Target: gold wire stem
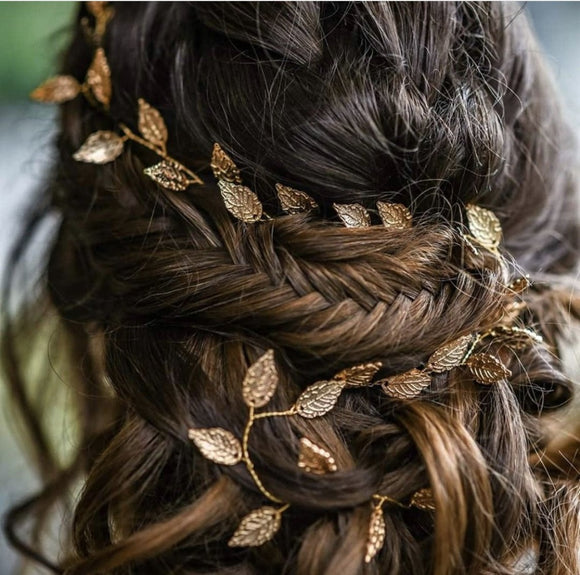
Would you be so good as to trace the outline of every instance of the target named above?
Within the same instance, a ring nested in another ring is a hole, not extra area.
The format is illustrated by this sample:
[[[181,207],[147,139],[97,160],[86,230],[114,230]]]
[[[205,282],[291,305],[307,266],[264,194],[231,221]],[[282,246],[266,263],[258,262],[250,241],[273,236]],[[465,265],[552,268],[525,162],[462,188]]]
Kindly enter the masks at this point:
[[[476,347],[482,340],[485,336],[481,334],[476,334],[476,336],[468,351],[466,353],[463,358],[463,362],[467,361],[467,360],[473,353]]]
[[[297,412],[294,406],[290,409],[285,411],[265,412],[259,413],[254,415],[253,418],[254,420],[263,419],[271,417],[287,417],[291,416],[296,415]]]
[[[190,183],[195,184],[203,184],[203,182],[197,175],[182,164],[167,154],[165,150],[151,143],[135,134],[129,127],[122,123],[120,125],[121,129],[127,137],[129,139],[151,150],[163,159],[172,163],[188,175],[191,179]]]
[[[250,457],[248,446],[250,433],[254,422],[256,418],[254,411],[254,407],[253,406],[249,408],[249,417],[244,432],[242,440],[242,458],[257,487],[266,498],[275,503],[283,504],[284,502],[275,496],[266,489],[255,470],[254,465]]]
[[[287,503],[277,510],[279,514],[281,514],[287,510],[291,505],[288,503]]]
[[[371,497],[377,502],[376,507],[381,507],[386,501],[401,508],[405,509],[409,509],[411,507],[408,505],[406,505],[388,496],[379,494],[375,494]]]

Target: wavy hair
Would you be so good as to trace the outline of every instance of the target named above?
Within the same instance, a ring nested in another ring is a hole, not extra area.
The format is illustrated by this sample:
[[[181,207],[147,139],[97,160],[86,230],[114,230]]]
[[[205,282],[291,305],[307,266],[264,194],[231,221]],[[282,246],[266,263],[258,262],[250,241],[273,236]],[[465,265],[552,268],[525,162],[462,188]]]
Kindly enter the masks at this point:
[[[111,68],[114,94],[108,116],[81,97],[62,105],[57,159],[47,187],[12,261],[17,264],[31,232],[48,213],[61,216],[46,268],[46,293],[60,320],[70,364],[61,384],[73,390],[78,423],[75,450],[65,464],[53,455],[41,412],[26,384],[12,320],[4,327],[4,365],[45,484],[44,491],[10,511],[6,523],[10,540],[24,553],[65,574],[272,574],[513,575],[523,573],[526,557],[537,574],[580,573],[580,531],[577,475],[547,464],[545,413],[567,405],[574,389],[560,367],[558,331],[565,309],[545,282],[563,283],[575,267],[579,244],[574,154],[553,87],[524,17],[498,2],[117,3],[104,43]],[[499,350],[512,371],[510,380],[483,388],[461,371],[436,375],[429,392],[409,402],[396,401],[373,389],[344,393],[333,413],[311,421],[268,420],[256,423],[250,446],[257,472],[268,489],[293,505],[277,536],[261,548],[230,549],[226,542],[242,516],[263,501],[245,466],[220,467],[204,459],[187,438],[187,428],[222,426],[242,434],[246,413],[239,386],[249,365],[268,349],[275,349],[281,381],[272,406],[283,409],[308,385],[354,363],[381,360],[387,374],[419,366],[444,342],[493,324],[510,280],[519,269],[541,280],[529,295],[526,321],[539,327],[547,343],[516,351]],[[177,193],[161,188],[142,174],[150,153],[131,145],[116,162],[101,167],[74,162],[72,156],[89,134],[124,122],[133,126],[138,97],[159,108],[169,127],[171,154],[211,182],[209,159],[214,141],[222,143],[274,219],[249,225],[231,219],[213,182]],[[70,524],[71,541],[59,561],[47,560],[18,534],[18,523],[32,515],[39,531],[53,504],[66,496],[80,477],[82,486]],[[501,220],[513,270],[509,272],[490,255],[463,250],[456,226],[470,202],[492,209]],[[384,228],[346,229],[332,216],[332,203],[357,202],[371,208],[379,200],[405,204],[414,212],[415,227],[400,232]],[[433,489],[436,513],[386,506],[386,544],[369,566],[364,561],[370,498],[378,489],[401,501],[427,485]],[[299,439],[305,432],[330,448],[340,469],[337,473],[315,477],[295,467]],[[82,5],[61,72],[83,79],[92,57],[80,22],[90,16]],[[321,207],[321,214],[278,214],[274,188],[276,181],[308,192]]]

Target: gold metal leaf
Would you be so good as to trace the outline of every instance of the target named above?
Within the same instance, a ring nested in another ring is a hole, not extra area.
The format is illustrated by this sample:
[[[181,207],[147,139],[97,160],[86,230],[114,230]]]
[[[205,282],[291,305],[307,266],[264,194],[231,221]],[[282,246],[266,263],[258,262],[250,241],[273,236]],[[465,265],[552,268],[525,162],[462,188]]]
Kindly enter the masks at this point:
[[[292,214],[302,213],[318,209],[318,206],[314,199],[304,192],[295,189],[278,183],[275,186],[280,203],[283,211]]]
[[[523,276],[516,279],[509,285],[509,289],[516,295],[518,295],[526,291],[530,286],[530,282],[527,276]]]
[[[263,544],[272,539],[279,529],[281,524],[281,511],[269,506],[265,506],[253,511],[244,517],[228,543],[229,547],[255,547]]]
[[[310,473],[321,475],[335,472],[338,470],[334,457],[326,450],[305,437],[300,439],[300,447],[298,463],[298,467]]]
[[[242,182],[240,172],[233,160],[230,157],[221,147],[218,143],[214,143],[211,161],[210,165],[213,171],[215,177],[219,180],[235,184],[241,184]]]
[[[266,405],[275,393],[278,382],[278,374],[274,358],[274,351],[271,349],[264,354],[253,364],[248,369],[243,382],[242,390],[245,403],[250,407],[262,407]]]
[[[324,415],[333,409],[346,383],[343,381],[332,380],[328,381],[319,381],[306,388],[299,397],[296,403],[296,407],[298,414],[305,418],[309,419],[319,417]]]
[[[30,95],[31,99],[41,102],[50,103],[55,103],[59,104],[73,99],[77,97],[81,90],[81,86],[75,78],[69,75],[62,75],[48,79],[34,90]]]
[[[124,141],[118,134],[110,131],[97,131],[89,136],[83,144],[73,155],[73,159],[80,162],[99,164],[105,164],[110,162],[117,158],[123,151]]]
[[[418,369],[413,369],[402,374],[386,379],[382,385],[383,391],[391,397],[399,399],[411,399],[419,395],[425,388],[429,386],[431,382],[431,378],[429,374]]]
[[[372,560],[382,548],[384,544],[386,532],[386,528],[383,511],[381,505],[377,505],[373,509],[370,520],[366,548],[365,563],[370,563]]]
[[[476,240],[485,247],[491,249],[495,249],[499,246],[502,236],[501,224],[495,214],[491,211],[469,203],[466,208],[468,222],[471,233]]]
[[[541,345],[544,341],[542,336],[530,328],[510,325],[498,325],[489,334],[494,340],[494,342],[500,342],[517,350],[522,350],[534,343]]]
[[[410,505],[419,509],[429,511],[435,511],[436,509],[435,502],[431,488],[423,488],[414,493],[410,501]]]
[[[236,218],[242,221],[250,223],[256,222],[262,217],[263,211],[263,207],[256,194],[247,187],[220,180],[218,184],[225,205],[229,212]]]
[[[170,161],[164,160],[159,163],[145,169],[144,168],[144,173],[164,188],[175,191],[183,191],[189,186],[191,182],[185,173],[181,170],[179,166]]]
[[[456,339],[444,345],[436,350],[430,357],[427,364],[426,369],[428,371],[440,373],[450,370],[462,364],[470,344],[474,338],[469,334]]]
[[[111,74],[109,65],[103,49],[97,48],[92,62],[88,70],[86,78],[86,83],[90,88],[96,100],[108,108],[110,103],[112,91],[111,82]]]
[[[238,439],[230,432],[222,428],[217,427],[215,428],[205,428],[189,429],[188,436],[197,447],[205,458],[218,464],[232,466],[240,462],[242,458],[242,447]]]
[[[405,205],[395,203],[379,202],[377,204],[379,215],[385,227],[400,230],[406,229],[412,227],[412,215]]]
[[[361,205],[356,203],[352,204],[338,204],[334,203],[333,206],[339,217],[346,227],[370,227],[371,223],[370,216],[367,210]]]
[[[466,363],[471,373],[476,381],[482,384],[492,384],[511,377],[511,371],[497,358],[489,354],[483,353],[479,353],[471,356]]]
[[[167,127],[161,115],[158,110],[150,105],[143,98],[138,98],[139,111],[138,126],[141,133],[145,139],[165,151],[168,135]]]
[[[382,366],[382,362],[371,362],[354,366],[340,371],[332,378],[335,380],[340,380],[345,381],[347,386],[352,387],[361,387],[369,384],[378,371]]]

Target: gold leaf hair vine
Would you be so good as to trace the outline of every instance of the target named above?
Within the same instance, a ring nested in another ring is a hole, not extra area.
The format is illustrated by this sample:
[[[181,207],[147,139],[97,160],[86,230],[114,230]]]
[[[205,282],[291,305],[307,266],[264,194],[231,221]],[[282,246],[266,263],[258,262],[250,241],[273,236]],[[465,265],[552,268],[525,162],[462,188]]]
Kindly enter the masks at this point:
[[[217,464],[229,466],[244,463],[258,490],[271,503],[252,511],[243,518],[228,543],[230,547],[245,547],[260,546],[273,538],[279,530],[283,513],[290,508],[290,503],[283,501],[267,489],[256,472],[249,449],[249,439],[253,425],[257,420],[278,417],[299,417],[310,419],[325,416],[334,408],[343,390],[348,387],[354,389],[369,385],[382,366],[381,362],[373,362],[357,365],[341,370],[329,379],[313,383],[303,391],[288,410],[255,412],[269,403],[276,391],[279,379],[273,350],[268,350],[248,368],[242,383],[242,397],[249,411],[246,425],[240,440],[228,430],[221,428],[190,428],[187,435],[205,458]],[[297,467],[312,475],[326,475],[339,471],[335,458],[329,450],[306,437],[301,437],[299,444]],[[380,549],[384,541],[380,536],[380,520],[377,516],[382,516],[382,506],[387,502],[403,508],[415,507],[427,511],[425,504],[421,507],[420,492],[416,492],[407,505],[385,495],[373,495],[374,510],[369,533],[369,539],[372,550],[367,550],[367,557],[373,557]]]
[[[167,153],[168,130],[160,112],[143,99],[138,98],[138,128],[141,135],[135,134],[126,124],[120,123],[119,127],[122,133],[106,130],[100,130],[91,134],[73,155],[75,161],[97,164],[106,164],[114,161],[123,153],[125,142],[129,140],[149,149],[161,158],[160,162],[144,169],[144,173],[162,187],[174,191],[183,191],[193,184],[204,184],[200,177]],[[87,8],[94,18],[94,27],[90,26],[88,19],[83,19],[83,26],[85,33],[96,46],[93,59],[86,74],[84,82],[80,84],[74,77],[67,75],[56,76],[46,81],[31,93],[31,99],[43,102],[60,104],[74,99],[80,95],[84,95],[91,105],[100,105],[106,113],[110,107],[112,93],[111,70],[102,43],[106,28],[115,11],[106,2],[86,2]]]

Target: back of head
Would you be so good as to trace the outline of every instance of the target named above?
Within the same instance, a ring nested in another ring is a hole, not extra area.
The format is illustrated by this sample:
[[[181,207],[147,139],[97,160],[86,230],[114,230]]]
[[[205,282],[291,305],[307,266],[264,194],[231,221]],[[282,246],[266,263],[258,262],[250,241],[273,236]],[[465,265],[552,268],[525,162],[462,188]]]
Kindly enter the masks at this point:
[[[564,279],[574,266],[578,241],[571,149],[551,84],[523,16],[498,3],[201,3],[113,3],[101,47],[110,68],[112,95],[104,107],[95,91],[63,103],[57,160],[47,197],[62,218],[46,271],[49,295],[73,341],[71,348],[80,413],[78,454],[43,494],[48,501],[77,473],[85,474],[84,488],[74,510],[72,548],[60,567],[69,575],[85,573],[294,573],[302,575],[374,573],[420,575],[523,573],[522,557],[529,556],[538,573],[578,572],[577,481],[535,466],[529,455],[545,448],[542,414],[567,404],[573,390],[559,367],[555,296],[546,281]],[[233,217],[209,165],[215,141],[224,149],[267,216],[249,224]],[[95,48],[86,38],[104,5],[92,3],[80,9],[78,26],[61,71],[81,82],[94,64]],[[103,165],[79,162],[76,151],[98,130],[124,135],[118,158]],[[202,185],[166,186],[143,173],[160,159],[159,149],[203,180]],[[168,133],[167,147],[141,145],[131,134],[151,144],[138,115],[139,103],[160,113]],[[501,249],[480,243],[468,210],[483,208],[484,219],[498,216],[504,231]],[[284,213],[277,185],[304,192],[316,209]],[[403,205],[412,216],[412,225],[385,226],[380,206]],[[266,404],[248,398],[252,374],[266,390]],[[522,295],[512,282],[524,272],[539,281]],[[442,368],[432,359],[459,347],[461,356]],[[261,508],[239,547],[241,520]],[[365,372],[362,386],[350,380],[353,366]],[[486,358],[487,380],[475,364],[475,354]],[[266,360],[275,380],[255,371]]]

